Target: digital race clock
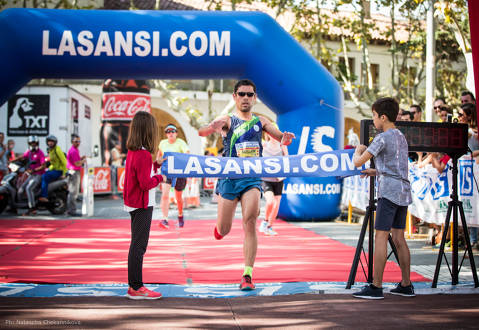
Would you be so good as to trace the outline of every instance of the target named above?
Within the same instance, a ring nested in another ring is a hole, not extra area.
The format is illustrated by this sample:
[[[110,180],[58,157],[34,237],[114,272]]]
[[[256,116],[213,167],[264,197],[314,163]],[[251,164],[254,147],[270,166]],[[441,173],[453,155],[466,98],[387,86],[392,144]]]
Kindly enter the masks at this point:
[[[439,152],[458,157],[466,153],[468,149],[468,124],[446,123],[418,122],[396,121],[395,126],[405,135],[408,145],[408,151],[435,152]],[[360,140],[362,144],[368,146],[378,132],[373,123],[373,120],[362,120],[360,128]]]

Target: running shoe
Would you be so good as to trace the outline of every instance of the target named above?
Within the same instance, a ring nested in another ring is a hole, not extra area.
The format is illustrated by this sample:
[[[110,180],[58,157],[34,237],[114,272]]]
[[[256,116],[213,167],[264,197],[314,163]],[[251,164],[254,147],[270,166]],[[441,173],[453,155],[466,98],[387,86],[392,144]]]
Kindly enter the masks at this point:
[[[272,227],[267,227],[266,231],[264,232],[266,235],[273,236],[277,235],[277,232],[272,229]]]
[[[268,226],[268,222],[265,220],[263,220],[260,225],[259,230],[260,232],[265,233],[265,230],[266,232]]]
[[[169,224],[167,220],[165,219],[166,220],[161,220],[159,224],[159,227],[163,229],[169,229]]]
[[[403,287],[401,284],[401,282],[399,282],[396,287],[396,288],[390,290],[390,292],[391,294],[403,296],[408,297],[415,297],[414,288],[412,284],[412,283],[408,286]]]
[[[239,290],[246,291],[253,290],[255,289],[255,285],[252,283],[252,279],[251,276],[247,275],[244,275],[242,278],[239,288],[241,289]]]
[[[353,293],[353,296],[357,298],[367,299],[371,299],[375,300],[380,299],[384,299],[383,290],[383,288],[379,288],[375,287],[371,284],[363,287],[361,291]]]
[[[161,293],[150,290],[143,286],[137,290],[132,289],[134,288],[129,287],[127,294],[128,299],[141,300],[148,300],[159,299],[163,296],[162,295]]]
[[[184,217],[182,216],[178,216],[178,225],[180,228],[184,227]]]
[[[225,236],[220,235],[217,230],[216,226],[215,225],[214,231],[214,235],[215,239],[220,240]]]

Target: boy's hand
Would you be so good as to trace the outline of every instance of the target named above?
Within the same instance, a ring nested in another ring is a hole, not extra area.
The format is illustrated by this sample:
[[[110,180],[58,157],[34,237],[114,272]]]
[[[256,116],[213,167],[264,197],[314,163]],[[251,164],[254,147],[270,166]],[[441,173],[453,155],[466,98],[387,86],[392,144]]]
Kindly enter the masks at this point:
[[[360,172],[364,174],[360,176],[362,177],[361,178],[373,176],[376,176],[377,174],[377,173],[376,169],[374,169],[368,168],[370,169],[366,169]]]
[[[355,153],[360,154],[362,154],[367,148],[367,146],[360,144],[362,145],[357,146],[355,150]]]

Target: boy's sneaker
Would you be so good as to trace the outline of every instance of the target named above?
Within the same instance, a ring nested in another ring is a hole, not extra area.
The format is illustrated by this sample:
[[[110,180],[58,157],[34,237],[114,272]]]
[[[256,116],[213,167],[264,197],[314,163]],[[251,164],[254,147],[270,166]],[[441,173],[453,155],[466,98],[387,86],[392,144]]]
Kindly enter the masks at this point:
[[[178,225],[180,228],[184,227],[184,217],[182,216],[178,216]]]
[[[143,286],[137,290],[132,289],[134,288],[129,287],[127,294],[128,299],[141,300],[148,300],[159,299],[163,296],[162,295],[161,293],[150,290]]]
[[[273,236],[277,235],[277,232],[272,229],[272,227],[267,227],[266,232],[265,230],[265,234],[270,235],[268,236]]]
[[[401,282],[399,282],[396,287],[396,288],[390,290],[390,293],[394,295],[398,295],[408,297],[415,297],[414,288],[412,284],[412,283],[408,286],[403,287],[401,284]]]
[[[259,230],[260,232],[265,233],[268,227],[268,222],[265,220],[263,220],[260,225]]]
[[[358,292],[353,293],[353,296],[358,298],[367,299],[371,299],[375,300],[380,299],[384,299],[383,292],[383,288],[379,288],[375,287],[371,284],[370,285],[364,286],[362,290]]]
[[[220,235],[217,230],[217,228],[215,225],[214,232],[214,236],[216,240],[220,240],[225,236]]]
[[[169,229],[169,224],[167,220],[165,219],[166,220],[161,220],[159,224],[159,227],[163,229]]]
[[[242,278],[239,288],[241,289],[239,290],[246,291],[253,290],[255,289],[255,285],[252,282],[252,280],[250,276],[248,275],[244,275]]]

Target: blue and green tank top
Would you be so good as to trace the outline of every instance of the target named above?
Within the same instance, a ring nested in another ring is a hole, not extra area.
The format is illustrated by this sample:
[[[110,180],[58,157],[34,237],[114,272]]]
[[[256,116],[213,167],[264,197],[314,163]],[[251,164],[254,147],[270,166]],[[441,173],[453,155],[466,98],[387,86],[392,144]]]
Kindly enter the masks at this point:
[[[234,115],[230,115],[231,123],[230,129],[227,134],[223,139],[224,151],[223,156],[228,157],[262,157],[262,125],[260,119],[255,115],[253,115],[252,119],[248,121],[242,120]]]

